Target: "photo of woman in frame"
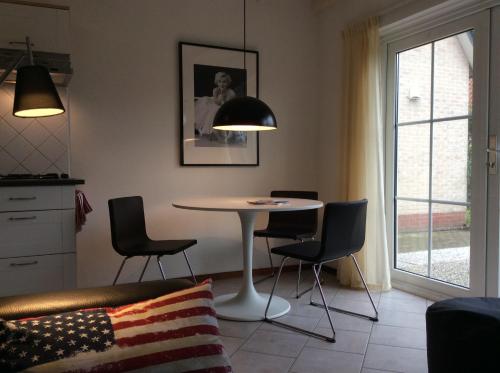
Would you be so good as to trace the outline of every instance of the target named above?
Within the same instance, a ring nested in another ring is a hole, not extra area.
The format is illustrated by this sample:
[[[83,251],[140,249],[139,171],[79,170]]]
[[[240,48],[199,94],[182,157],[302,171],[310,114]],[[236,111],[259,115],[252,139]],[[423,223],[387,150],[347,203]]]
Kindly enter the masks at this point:
[[[195,121],[194,125],[195,133],[195,146],[206,147],[223,147],[230,146],[245,147],[247,143],[247,137],[245,132],[235,131],[225,131],[213,129],[213,120],[218,109],[226,102],[236,97],[240,97],[245,96],[245,87],[246,75],[243,69],[228,68],[216,66],[200,65],[194,65],[194,89]]]

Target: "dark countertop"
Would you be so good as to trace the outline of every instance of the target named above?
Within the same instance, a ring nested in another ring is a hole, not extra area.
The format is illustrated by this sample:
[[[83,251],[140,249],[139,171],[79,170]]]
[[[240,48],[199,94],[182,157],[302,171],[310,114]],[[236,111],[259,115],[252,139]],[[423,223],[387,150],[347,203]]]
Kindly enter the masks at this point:
[[[0,187],[23,186],[53,186],[72,185],[76,185],[83,184],[86,182],[82,179],[78,179],[70,178],[63,179],[58,179],[0,179]]]

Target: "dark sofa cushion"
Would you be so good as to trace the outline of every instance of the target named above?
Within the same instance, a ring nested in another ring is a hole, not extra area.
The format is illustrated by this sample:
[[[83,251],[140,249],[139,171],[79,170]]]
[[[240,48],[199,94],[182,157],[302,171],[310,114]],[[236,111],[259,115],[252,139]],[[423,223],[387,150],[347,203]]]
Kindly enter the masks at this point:
[[[91,288],[26,295],[13,296],[0,298],[0,318],[10,320],[47,315],[64,312],[73,311],[85,308],[114,307],[153,298],[176,291],[188,288],[193,285],[190,281],[178,279],[171,280],[163,280],[124,284],[113,286]]]
[[[455,298],[437,302],[429,307],[426,314],[427,334],[427,349],[429,373],[468,372],[479,372],[484,373],[500,371],[500,298]]]

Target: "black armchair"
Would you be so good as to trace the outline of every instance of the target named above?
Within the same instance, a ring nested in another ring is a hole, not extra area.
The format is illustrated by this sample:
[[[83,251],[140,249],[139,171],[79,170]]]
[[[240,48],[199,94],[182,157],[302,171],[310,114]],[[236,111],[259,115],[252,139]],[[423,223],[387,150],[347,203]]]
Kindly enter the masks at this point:
[[[317,231],[318,219],[318,210],[305,210],[301,211],[281,212],[273,212],[269,213],[269,219],[267,227],[261,230],[256,230],[253,237],[265,237],[271,269],[271,274],[257,281],[257,283],[274,276],[275,274],[271,253],[269,238],[274,238],[289,239],[303,242],[306,240],[314,240]],[[271,191],[271,198],[296,198],[318,200],[318,193],[314,191]],[[303,261],[299,260],[299,265],[296,290],[296,297],[298,298],[305,293],[311,290],[312,288],[307,289],[301,292],[299,290],[301,278],[302,262]]]
[[[282,262],[271,292],[265,314],[265,321],[280,326],[314,337],[335,343],[335,332],[330,314],[330,310],[364,318],[374,321],[378,321],[378,312],[356,260],[353,254],[359,251],[363,247],[365,239],[367,199],[358,201],[326,204],[323,221],[321,242],[311,241],[274,248],[270,251],[275,254],[283,256]],[[327,336],[312,332],[268,318],[267,313],[284,265],[288,258],[293,258],[312,263],[313,272],[315,277],[310,297],[310,305],[324,308],[327,315],[332,332],[332,337]],[[327,305],[319,278],[321,266],[325,263],[347,257],[351,257],[357,269],[374,310],[374,316],[361,314],[333,307]],[[323,304],[315,303],[312,299],[316,284],[319,289]]]
[[[110,218],[112,243],[113,247],[118,254],[124,257],[118,272],[112,284],[115,285],[126,261],[133,257],[146,256],[147,260],[139,278],[139,282],[141,282],[152,255],[156,256],[158,265],[163,279],[166,279],[164,270],[160,258],[166,255],[172,255],[183,252],[187,264],[194,283],[198,283],[193,272],[185,250],[190,247],[196,244],[197,240],[151,240],[147,235],[145,222],[143,200],[140,196],[111,199],[108,202]]]

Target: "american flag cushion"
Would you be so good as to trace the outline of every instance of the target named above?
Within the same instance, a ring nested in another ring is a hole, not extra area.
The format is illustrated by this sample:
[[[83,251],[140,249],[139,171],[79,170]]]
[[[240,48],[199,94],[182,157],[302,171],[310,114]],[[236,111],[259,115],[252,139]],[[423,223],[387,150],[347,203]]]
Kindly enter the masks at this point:
[[[200,285],[150,300],[115,308],[88,309],[28,319],[9,321],[3,321],[0,330],[0,372],[15,372],[19,371],[36,372],[124,372],[128,371],[151,372],[177,372],[206,373],[232,372],[231,366],[218,335],[218,325],[216,320],[210,281],[206,281]]]

